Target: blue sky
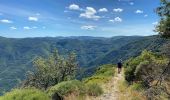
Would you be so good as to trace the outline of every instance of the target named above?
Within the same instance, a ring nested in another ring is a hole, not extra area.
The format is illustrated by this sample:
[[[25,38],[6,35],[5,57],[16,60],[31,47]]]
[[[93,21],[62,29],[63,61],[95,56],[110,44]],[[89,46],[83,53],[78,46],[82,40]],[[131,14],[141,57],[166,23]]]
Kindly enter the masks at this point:
[[[154,9],[160,5],[159,0],[0,0],[0,36],[9,37],[21,38],[26,37],[43,37],[47,36],[51,37],[60,36],[92,36],[103,37],[120,36],[143,35],[145,36],[157,34],[153,32],[155,24],[159,21],[159,17],[155,14]]]

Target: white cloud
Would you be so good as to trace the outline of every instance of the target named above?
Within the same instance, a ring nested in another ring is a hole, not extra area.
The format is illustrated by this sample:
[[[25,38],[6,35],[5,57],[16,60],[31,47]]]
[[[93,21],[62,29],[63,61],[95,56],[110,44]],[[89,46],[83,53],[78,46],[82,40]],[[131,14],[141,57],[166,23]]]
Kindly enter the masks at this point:
[[[131,2],[128,4],[133,5],[134,5],[134,2]]]
[[[25,30],[30,30],[31,28],[27,26],[23,27]]]
[[[71,4],[68,8],[71,10],[80,10],[80,9],[79,5],[73,4]]]
[[[98,12],[108,12],[107,8],[102,8],[98,10],[100,11]]]
[[[112,23],[117,22],[122,22],[123,20],[119,17],[115,17],[114,19],[110,19],[109,22],[114,22]]]
[[[38,21],[38,18],[36,17],[30,17],[32,16],[28,17],[28,20],[31,21]]]
[[[114,20],[112,19],[110,19],[109,22],[113,22],[114,24]]]
[[[135,13],[140,14],[144,13],[143,12],[142,10],[136,10]]]
[[[81,29],[86,30],[93,30],[97,27],[96,26],[88,25],[84,25],[86,26],[81,26]]]
[[[12,30],[16,30],[17,28],[13,26],[9,28]]]
[[[46,29],[46,27],[44,26],[41,28]]]
[[[117,22],[122,22],[122,19],[120,17],[116,17],[114,20]]]
[[[145,13],[144,17],[148,17],[147,13],[146,15]]]
[[[92,19],[97,20],[101,18],[101,17],[96,15],[97,11],[92,7],[86,7],[86,9],[84,13],[81,13],[79,17],[90,19]]]
[[[5,23],[12,23],[12,21],[6,19],[2,19],[1,21],[0,19],[0,22]]]
[[[156,25],[158,24],[158,22],[154,22],[151,24]]]
[[[112,10],[115,12],[122,12],[124,10],[120,8],[116,8]]]

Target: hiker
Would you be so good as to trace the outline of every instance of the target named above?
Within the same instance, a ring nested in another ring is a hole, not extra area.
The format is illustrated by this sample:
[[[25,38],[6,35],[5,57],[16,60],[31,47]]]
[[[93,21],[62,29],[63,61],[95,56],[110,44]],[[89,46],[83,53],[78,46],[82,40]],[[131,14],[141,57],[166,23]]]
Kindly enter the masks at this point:
[[[120,73],[122,68],[122,60],[118,60],[120,61],[117,63],[118,71],[118,73]]]

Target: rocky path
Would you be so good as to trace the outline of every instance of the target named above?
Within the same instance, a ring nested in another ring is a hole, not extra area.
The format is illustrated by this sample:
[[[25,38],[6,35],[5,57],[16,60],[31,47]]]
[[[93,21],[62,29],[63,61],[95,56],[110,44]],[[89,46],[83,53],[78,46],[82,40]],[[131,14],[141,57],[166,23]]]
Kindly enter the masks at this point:
[[[119,93],[120,94],[119,86],[118,86],[120,81],[124,81],[124,79],[123,72],[122,72],[119,74],[115,73],[117,74],[110,80],[112,81],[110,81],[106,84],[105,84],[102,86],[104,91],[104,94],[94,99],[95,100],[119,100],[119,95],[120,97]]]

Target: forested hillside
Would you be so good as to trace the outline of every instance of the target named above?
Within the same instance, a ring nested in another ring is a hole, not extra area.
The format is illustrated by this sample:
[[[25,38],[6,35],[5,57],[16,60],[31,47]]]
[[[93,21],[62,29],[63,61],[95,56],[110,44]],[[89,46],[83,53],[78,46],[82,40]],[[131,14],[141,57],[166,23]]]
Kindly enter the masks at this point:
[[[28,70],[32,70],[32,61],[38,56],[46,56],[50,54],[54,48],[58,49],[60,54],[66,54],[70,52],[71,51],[75,51],[77,55],[78,63],[79,61],[79,66],[84,67],[89,67],[91,66],[87,66],[89,62],[106,53],[112,48],[118,49],[120,47],[126,45],[126,44],[143,38],[144,37],[137,37],[133,36],[135,37],[119,37],[107,38],[87,37],[63,37],[49,38],[51,37],[43,38],[28,38],[20,39],[8,38],[0,37],[0,80],[1,78],[0,89],[1,91],[8,90],[15,86],[20,81],[25,78],[25,75]]]

